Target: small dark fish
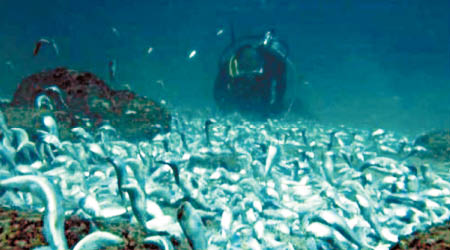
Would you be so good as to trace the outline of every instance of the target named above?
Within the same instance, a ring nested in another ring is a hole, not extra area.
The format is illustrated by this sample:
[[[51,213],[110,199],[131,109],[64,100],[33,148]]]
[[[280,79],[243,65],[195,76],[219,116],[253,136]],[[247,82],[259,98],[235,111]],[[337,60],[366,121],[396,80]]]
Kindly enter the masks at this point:
[[[326,146],[328,146],[327,149],[330,150],[331,150],[331,149],[333,146],[333,142],[335,139],[335,137],[336,131],[331,131],[329,137],[329,144]]]
[[[303,141],[303,142],[307,147],[309,144],[306,133],[306,128],[304,128],[301,130],[301,134]]]
[[[113,81],[115,81],[116,73],[116,67],[117,69],[116,60],[114,59],[110,61],[108,65],[109,71],[110,80]]]
[[[37,41],[33,52],[33,56],[35,56],[39,53],[40,49],[44,43],[46,44],[50,44],[50,40],[49,42],[47,39],[40,38],[42,39],[38,40],[38,43]]]
[[[300,168],[300,164],[298,160],[296,160],[292,163],[294,163],[293,174],[293,180],[298,182],[299,180],[300,182],[299,172]]]
[[[179,132],[181,139],[183,147],[186,151],[189,151],[188,144],[187,146],[185,135],[184,133],[179,131]]]
[[[169,152],[169,143],[166,137],[162,142],[163,142],[163,145],[165,152]]]

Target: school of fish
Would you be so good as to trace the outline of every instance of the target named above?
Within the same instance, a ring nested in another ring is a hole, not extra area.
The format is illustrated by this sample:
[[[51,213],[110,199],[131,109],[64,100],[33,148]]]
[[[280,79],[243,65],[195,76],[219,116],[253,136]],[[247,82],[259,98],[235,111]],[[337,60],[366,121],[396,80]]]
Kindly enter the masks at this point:
[[[413,139],[380,129],[374,130],[354,129],[343,126],[329,127],[305,120],[290,121],[274,119],[263,121],[249,121],[236,114],[223,116],[200,113],[188,117],[174,112],[171,132],[148,140],[130,142],[117,138],[115,128],[105,124],[91,134],[81,127],[72,128],[75,141],[61,141],[58,136],[57,122],[48,114],[41,117],[44,129],[36,131],[38,140],[32,142],[25,129],[8,127],[4,115],[0,112],[0,128],[2,136],[0,143],[0,204],[16,209],[33,208],[43,214],[44,227],[43,232],[49,246],[35,248],[42,250],[68,250],[67,241],[63,233],[65,216],[76,215],[93,222],[100,219],[128,221],[145,231],[148,237],[143,240],[165,250],[175,249],[172,242],[187,239],[193,250],[216,249],[270,249],[274,250],[307,249],[387,249],[398,241],[400,237],[450,218],[450,178],[445,172],[435,171],[432,164],[421,163],[413,160],[415,155],[427,149],[414,145]],[[121,237],[102,231],[94,231],[79,241],[72,249],[94,249],[123,244]],[[177,213],[167,213],[171,209]]]

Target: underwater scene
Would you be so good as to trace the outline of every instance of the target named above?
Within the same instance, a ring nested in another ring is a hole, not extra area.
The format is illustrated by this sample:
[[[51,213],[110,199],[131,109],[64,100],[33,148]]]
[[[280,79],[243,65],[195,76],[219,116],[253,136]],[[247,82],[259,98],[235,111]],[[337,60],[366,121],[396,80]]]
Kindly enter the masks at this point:
[[[0,0],[0,250],[222,250],[226,250],[450,249],[450,13],[450,0],[400,0],[137,0],[133,1],[105,0]]]

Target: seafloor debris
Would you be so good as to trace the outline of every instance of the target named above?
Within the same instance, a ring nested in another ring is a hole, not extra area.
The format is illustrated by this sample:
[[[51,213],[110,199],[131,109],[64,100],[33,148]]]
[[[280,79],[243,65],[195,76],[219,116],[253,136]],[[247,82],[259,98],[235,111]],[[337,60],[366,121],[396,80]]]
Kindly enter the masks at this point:
[[[417,232],[410,236],[403,239],[397,244],[391,247],[391,250],[406,250],[404,249],[413,250],[437,250],[450,249],[450,221],[446,222],[448,223],[442,225],[433,227],[426,231],[421,232]]]
[[[415,144],[425,147],[427,150],[423,156],[433,158],[437,160],[450,160],[450,130],[440,130],[434,131],[424,134],[420,136],[416,139]]]
[[[0,208],[0,249],[5,250],[29,250],[35,247],[47,245],[42,232],[43,223],[41,219],[42,215],[38,213],[30,211],[22,211],[12,210],[5,208]],[[158,248],[150,244],[145,244],[141,241],[146,237],[144,232],[140,231],[128,223],[123,222],[111,223],[109,222],[99,223],[99,229],[103,230],[107,230],[113,234],[122,236],[124,240],[124,245],[117,247],[108,247],[104,250],[146,250],[150,249],[157,250]],[[90,228],[90,224],[87,220],[83,220],[75,216],[73,216],[65,220],[65,235],[67,239],[69,248],[71,248],[84,237],[89,234]],[[187,241],[174,244],[176,250],[189,250],[191,249]]]
[[[30,133],[37,128],[35,120],[44,112],[50,114],[57,119],[61,138],[65,140],[70,134],[69,129],[74,126],[95,127],[105,122],[110,123],[123,138],[130,139],[145,136],[151,139],[157,132],[168,132],[171,117],[166,108],[149,99],[138,96],[129,90],[112,90],[100,79],[91,73],[83,73],[63,68],[58,68],[34,74],[24,79],[19,85],[10,104],[2,106],[10,127],[23,127]]]

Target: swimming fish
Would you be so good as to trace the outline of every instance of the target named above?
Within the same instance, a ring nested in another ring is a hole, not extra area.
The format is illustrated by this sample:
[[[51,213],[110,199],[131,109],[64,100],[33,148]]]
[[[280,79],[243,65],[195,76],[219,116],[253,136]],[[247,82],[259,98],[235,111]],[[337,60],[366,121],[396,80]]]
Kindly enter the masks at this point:
[[[51,41],[51,43],[56,55],[59,55],[59,50],[58,46],[53,38]]]
[[[33,51],[33,56],[36,56],[39,52],[43,44],[50,44],[50,41],[46,39],[42,38],[40,39],[36,42],[35,47]]]
[[[109,70],[109,76],[111,81],[115,81],[116,77],[117,64],[115,59],[114,59],[110,61],[109,62],[108,66]]]
[[[15,68],[15,67],[12,61],[9,60],[4,63],[9,67],[10,70],[14,70]]]
[[[197,52],[195,51],[197,50],[192,50],[189,55],[188,58],[191,59],[195,56]]]
[[[111,29],[114,35],[116,35],[118,38],[120,35],[120,34],[117,28],[113,27],[111,27]]]

